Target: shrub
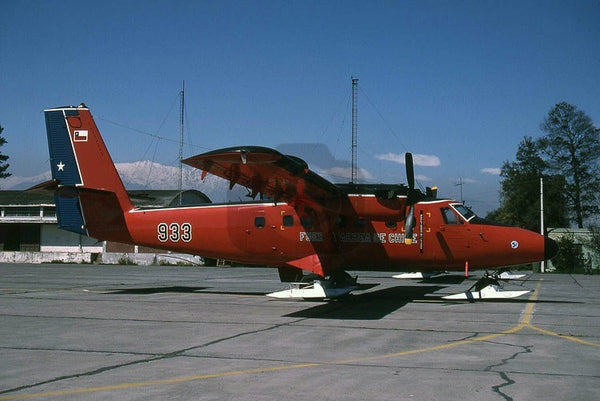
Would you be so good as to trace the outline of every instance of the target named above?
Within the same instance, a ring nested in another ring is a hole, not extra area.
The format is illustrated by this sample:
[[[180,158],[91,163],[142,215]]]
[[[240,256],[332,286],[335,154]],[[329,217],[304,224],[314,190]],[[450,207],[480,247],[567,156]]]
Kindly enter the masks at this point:
[[[580,245],[574,243],[574,236],[572,233],[568,233],[556,241],[559,247],[559,253],[552,259],[552,263],[556,268],[557,271],[563,273],[573,273],[576,269],[580,269],[583,265],[583,258]]]

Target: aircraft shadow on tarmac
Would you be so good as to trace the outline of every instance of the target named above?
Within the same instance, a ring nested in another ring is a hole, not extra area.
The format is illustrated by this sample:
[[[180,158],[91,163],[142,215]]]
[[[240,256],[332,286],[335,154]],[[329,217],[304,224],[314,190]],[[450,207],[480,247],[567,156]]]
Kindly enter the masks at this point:
[[[338,299],[325,301],[321,300],[312,300],[300,301],[314,306],[285,315],[285,317],[348,320],[379,320],[410,303],[422,301],[433,302],[443,305],[483,302],[490,303],[531,303],[578,304],[583,302],[578,301],[530,300],[526,298],[520,299],[499,299],[460,301],[451,301],[442,299],[442,295],[431,295],[447,286],[428,285],[426,286],[399,286],[358,294],[353,293]],[[111,295],[147,295],[165,293],[183,293],[252,296],[266,296],[265,292],[237,291],[226,291],[216,290],[209,287],[179,286],[165,286],[163,287],[142,287],[113,289],[108,289],[104,294]],[[366,290],[374,287],[379,284],[362,284],[359,290]],[[431,284],[431,278],[421,282]],[[281,302],[299,302],[286,300]]]
[[[337,300],[323,303],[322,301],[316,306],[286,315],[286,317],[303,318],[337,319],[344,320],[378,320],[401,308],[407,304],[417,300],[429,299],[426,295],[437,291],[446,287],[436,286],[398,286],[361,294],[351,294]]]
[[[316,303],[315,306],[284,316],[290,317],[315,318],[349,320],[379,320],[409,303],[418,300],[431,299],[427,295],[446,287],[438,286],[398,286],[360,294],[351,294],[336,300],[324,301],[304,301],[312,304]],[[105,293],[111,295],[146,295],[164,293],[187,293],[252,296],[265,296],[265,292],[229,291],[212,290],[208,287],[180,286],[167,286],[163,287],[140,287],[116,289],[108,289]],[[376,284],[365,284],[360,286],[360,290],[367,290],[378,285]]]
[[[470,302],[503,303],[572,304],[584,303],[577,301],[567,301],[516,299],[495,299],[468,301],[454,301],[442,299],[442,295],[433,295],[431,294],[447,287],[441,286],[398,286],[361,294],[350,294],[339,299],[327,302],[319,301],[318,305],[286,315],[286,317],[350,320],[379,320],[410,303],[422,301],[437,303],[439,305],[465,304]]]
[[[265,296],[266,292],[236,291],[229,291],[211,290],[212,287],[175,286],[166,286],[164,287],[141,287],[117,289],[109,289],[104,293],[113,295],[117,294],[124,295],[146,295],[164,293],[187,293],[206,294],[229,295],[256,296]]]
[[[110,294],[114,294],[145,295],[161,293],[191,293],[201,291],[209,287],[199,287],[177,286],[168,286],[166,287],[143,287],[118,289],[112,290],[110,289],[105,293]]]
[[[419,283],[430,284],[460,284],[467,280],[471,279],[462,275],[443,275],[441,276],[426,278],[422,279]]]

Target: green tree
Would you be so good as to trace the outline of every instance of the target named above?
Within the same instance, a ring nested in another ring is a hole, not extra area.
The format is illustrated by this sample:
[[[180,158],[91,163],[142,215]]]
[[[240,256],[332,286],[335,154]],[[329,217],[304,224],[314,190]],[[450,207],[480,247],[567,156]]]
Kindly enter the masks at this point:
[[[10,176],[12,174],[7,172],[9,165],[7,162],[9,156],[5,155],[0,152],[0,178],[6,178]],[[1,125],[0,127],[0,147],[7,143],[6,139],[2,136],[2,133],[4,129]]]
[[[574,236],[571,232],[566,235],[561,237],[557,242],[559,248],[559,252],[552,260],[552,264],[556,267],[557,271],[565,273],[572,273],[577,269],[581,268],[584,262],[581,247],[574,243]]]
[[[565,181],[563,176],[545,174],[548,165],[540,156],[536,141],[526,135],[519,145],[515,162],[504,162],[501,172],[501,207],[487,215],[488,218],[499,222],[522,227],[537,232],[540,228],[540,177],[544,177],[544,193],[545,225],[556,227],[568,225],[568,219],[566,210],[564,193]]]
[[[600,130],[594,126],[590,117],[576,107],[565,102],[558,104],[549,112],[540,128],[547,134],[538,140],[538,145],[544,156],[549,170],[562,175],[566,178],[566,188],[565,195],[568,207],[572,211],[574,219],[578,227],[582,228],[586,219],[600,212],[600,198],[598,193],[600,189]]]

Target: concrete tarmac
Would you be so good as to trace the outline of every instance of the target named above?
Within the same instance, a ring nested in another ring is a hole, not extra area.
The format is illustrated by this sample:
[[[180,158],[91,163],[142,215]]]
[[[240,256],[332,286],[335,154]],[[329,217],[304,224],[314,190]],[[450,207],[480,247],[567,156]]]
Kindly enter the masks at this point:
[[[457,276],[425,280],[393,280],[390,273],[356,272],[364,288],[343,299],[327,303],[268,299],[264,294],[285,288],[274,269],[252,268],[167,267],[63,265],[0,265],[0,400],[38,399],[43,400],[468,400],[595,400],[600,393],[600,276],[530,275],[508,286],[516,288],[525,287],[535,291],[522,299],[490,302],[447,302],[440,296],[465,291],[476,279]]]

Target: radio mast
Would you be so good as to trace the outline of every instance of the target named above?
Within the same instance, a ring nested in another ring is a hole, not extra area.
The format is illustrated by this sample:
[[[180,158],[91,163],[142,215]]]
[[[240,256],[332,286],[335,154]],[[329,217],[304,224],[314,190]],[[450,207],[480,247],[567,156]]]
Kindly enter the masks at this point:
[[[357,119],[357,106],[356,102],[357,92],[358,78],[351,77],[352,81],[352,149],[352,162],[351,181],[352,185],[357,183]]]
[[[186,82],[182,81],[182,88],[180,94],[180,136],[179,159],[179,180],[178,184],[179,198],[179,206],[183,205],[182,204],[182,196],[183,188],[182,190],[183,182],[183,162],[182,164],[183,156],[184,129],[184,88]]]

